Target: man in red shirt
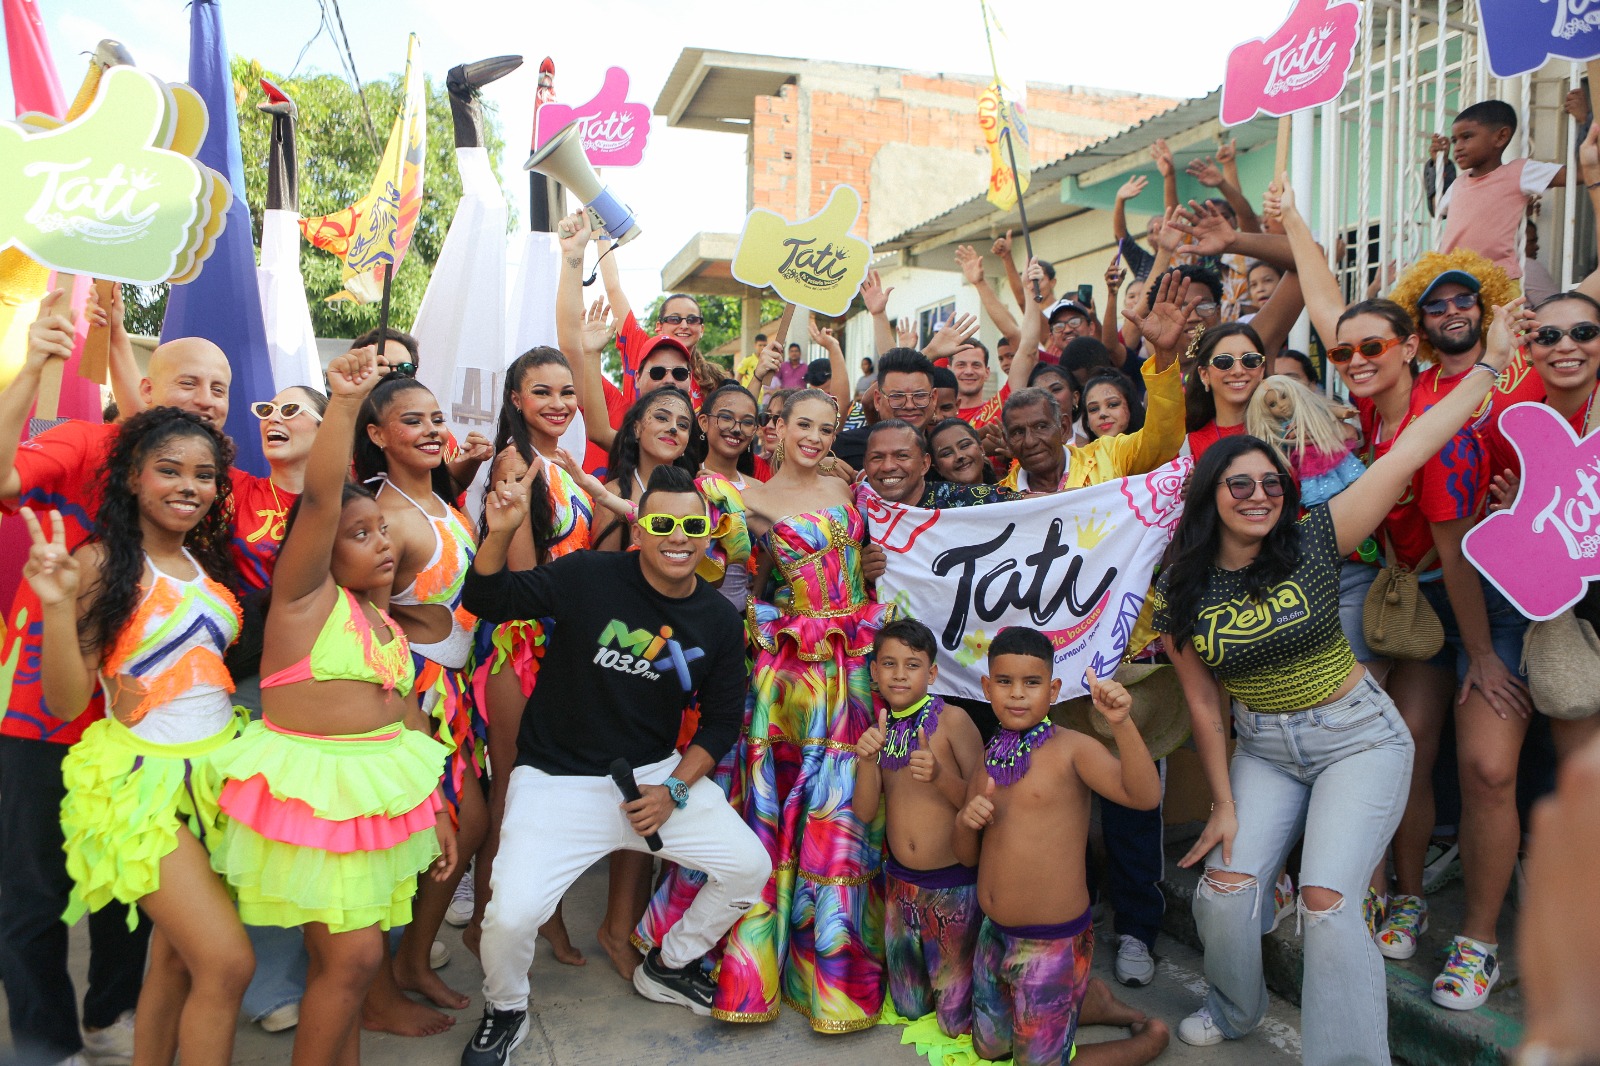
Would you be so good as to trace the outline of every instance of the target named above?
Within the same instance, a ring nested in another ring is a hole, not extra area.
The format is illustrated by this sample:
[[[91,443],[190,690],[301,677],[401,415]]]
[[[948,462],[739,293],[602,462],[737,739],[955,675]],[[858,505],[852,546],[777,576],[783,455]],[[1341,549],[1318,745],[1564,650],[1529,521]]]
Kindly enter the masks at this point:
[[[61,920],[70,891],[59,818],[64,789],[60,765],[70,745],[105,711],[99,694],[79,718],[62,722],[44,705],[40,682],[41,608],[29,585],[22,583],[8,616],[0,658],[0,691],[6,698],[0,733],[0,903],[0,978],[6,990],[13,1047],[50,1063],[72,1057],[83,1049],[85,1036],[103,1051],[121,1040],[131,1053],[131,1029],[121,1024],[135,1008],[143,976],[148,924],[129,932],[121,909],[109,907],[90,915],[90,982],[83,1007],[84,1034],[80,1034],[75,992],[67,969],[68,928]],[[47,361],[71,354],[74,324],[48,296],[30,332],[28,356],[16,379],[0,395],[0,508],[10,515],[22,507],[62,513],[69,551],[88,538],[98,506],[97,480],[117,427],[71,420],[19,445]],[[153,353],[139,392],[146,405],[176,406],[221,427],[227,418],[231,372],[224,353],[208,340],[187,337],[163,344]]]

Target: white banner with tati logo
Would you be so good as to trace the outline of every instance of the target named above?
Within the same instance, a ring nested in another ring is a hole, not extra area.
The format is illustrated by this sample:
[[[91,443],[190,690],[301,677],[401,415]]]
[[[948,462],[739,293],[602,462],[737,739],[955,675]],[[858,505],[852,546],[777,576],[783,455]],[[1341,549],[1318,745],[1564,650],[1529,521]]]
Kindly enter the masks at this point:
[[[868,491],[862,497],[872,540],[886,548],[889,567],[878,583],[879,597],[931,627],[940,645],[938,693],[980,699],[989,641],[1005,626],[1028,625],[1047,634],[1055,648],[1055,676],[1062,680],[1061,700],[1085,694],[1084,673],[1091,665],[1099,676],[1110,676],[1123,654],[1149,591],[1153,573],[1181,516],[1181,492],[1193,463],[1185,456],[1148,474],[1052,495],[999,504],[934,510],[888,502]]]

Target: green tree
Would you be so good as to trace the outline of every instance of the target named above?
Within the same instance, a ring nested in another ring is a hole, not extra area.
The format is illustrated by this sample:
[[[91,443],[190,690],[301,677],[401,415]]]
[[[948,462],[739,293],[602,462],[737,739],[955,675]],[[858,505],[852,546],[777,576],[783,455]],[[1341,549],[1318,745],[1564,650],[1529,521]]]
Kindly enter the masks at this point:
[[[283,89],[299,108],[296,127],[301,215],[311,218],[340,210],[366,195],[379,161],[366,134],[360,99],[347,81],[326,73],[288,79],[265,70],[258,62],[234,56],[232,68],[253,244],[259,245],[266,190],[271,118],[255,108],[264,98],[258,82],[264,76]],[[427,84],[427,155],[422,206],[412,241],[392,286],[390,322],[395,328],[410,329],[462,192],[456,164],[448,94],[429,80]],[[378,324],[380,305],[325,300],[342,289],[341,264],[334,256],[303,243],[301,262],[314,331],[318,337],[354,337]],[[382,147],[403,99],[402,75],[367,83],[364,89]],[[166,305],[166,285],[143,288],[129,294],[128,319],[131,332],[157,335]],[[485,103],[486,143],[491,160],[499,157],[504,147],[497,120]]]
[[[696,295],[704,320],[704,332],[700,347],[701,352],[710,352],[740,335],[742,326],[742,304],[738,297],[726,295]],[[761,315],[763,322],[780,317],[784,304],[774,299],[763,299]],[[640,318],[641,323],[654,322],[669,294],[661,294],[654,299]],[[612,347],[607,353],[601,368],[608,374],[620,373],[620,362]],[[737,362],[736,358],[718,357],[714,360],[730,371]]]

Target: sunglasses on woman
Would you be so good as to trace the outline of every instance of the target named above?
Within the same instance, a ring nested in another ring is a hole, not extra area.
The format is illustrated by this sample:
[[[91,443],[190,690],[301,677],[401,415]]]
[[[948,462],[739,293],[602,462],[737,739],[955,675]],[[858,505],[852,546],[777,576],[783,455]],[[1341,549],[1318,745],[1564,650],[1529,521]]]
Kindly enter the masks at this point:
[[[1566,329],[1550,326],[1541,327],[1528,334],[1532,343],[1547,348],[1553,347],[1560,342],[1562,338],[1568,336],[1576,343],[1587,343],[1600,337],[1600,325],[1585,322],[1576,324]]]
[[[652,381],[661,382],[670,374],[674,381],[681,382],[687,381],[690,375],[690,369],[685,366],[666,367],[662,366],[653,366],[647,371],[647,375]]]
[[[1368,360],[1376,359],[1403,342],[1404,338],[1393,338],[1386,340],[1371,338],[1356,344],[1339,344],[1327,350],[1327,357],[1331,362],[1342,364],[1350,361],[1357,352]]]
[[[1223,479],[1221,483],[1227,487],[1232,497],[1237,500],[1247,500],[1254,494],[1255,486],[1259,483],[1264,494],[1270,498],[1278,498],[1283,496],[1285,491],[1284,476],[1277,474],[1267,474],[1258,480],[1245,475],[1237,475]]]
[[[287,402],[280,405],[273,402],[259,401],[251,405],[252,412],[259,420],[265,421],[277,414],[286,421],[303,412],[313,418],[319,425],[323,418],[312,408],[307,405],[296,402]]]
[[[1228,371],[1235,365],[1236,357],[1225,353],[1212,356],[1208,361],[1208,365],[1220,371]],[[1257,369],[1264,365],[1265,359],[1264,354],[1257,352],[1248,352],[1237,358],[1245,369]]]
[[[661,317],[659,321],[666,324],[674,326],[686,323],[693,326],[703,324],[704,319],[701,315],[693,314],[685,316],[674,313]]]
[[[1450,297],[1424,302],[1419,305],[1422,312],[1430,316],[1438,316],[1446,314],[1452,306],[1458,310],[1466,310],[1478,305],[1479,297],[1477,293],[1469,292],[1463,292]]]
[[[653,513],[642,516],[639,521],[645,531],[657,536],[669,536],[679,527],[687,537],[699,539],[709,536],[710,527],[708,517],[704,515],[676,516],[659,513]]]

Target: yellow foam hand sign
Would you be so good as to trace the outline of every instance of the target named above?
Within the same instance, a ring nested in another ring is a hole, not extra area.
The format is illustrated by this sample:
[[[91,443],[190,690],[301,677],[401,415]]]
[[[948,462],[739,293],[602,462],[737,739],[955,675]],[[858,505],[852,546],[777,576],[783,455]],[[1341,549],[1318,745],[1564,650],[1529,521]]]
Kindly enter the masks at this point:
[[[820,213],[792,223],[772,211],[757,208],[749,213],[730,268],[734,277],[747,285],[773,288],[783,300],[833,318],[844,314],[865,278],[872,253],[870,245],[849,233],[860,213],[860,193],[848,185],[836,186]]]
[[[92,103],[79,116],[52,129],[14,123],[0,123],[0,182],[8,191],[0,200],[0,248],[15,248],[50,269],[139,284],[193,277],[223,227],[232,189],[190,155],[204,137],[204,106],[190,93],[181,104],[173,89],[133,67],[117,67],[105,72]]]

